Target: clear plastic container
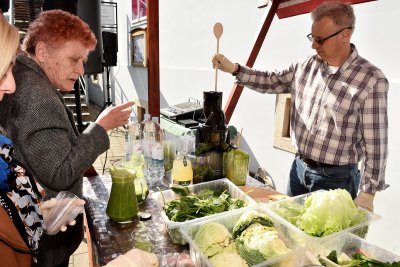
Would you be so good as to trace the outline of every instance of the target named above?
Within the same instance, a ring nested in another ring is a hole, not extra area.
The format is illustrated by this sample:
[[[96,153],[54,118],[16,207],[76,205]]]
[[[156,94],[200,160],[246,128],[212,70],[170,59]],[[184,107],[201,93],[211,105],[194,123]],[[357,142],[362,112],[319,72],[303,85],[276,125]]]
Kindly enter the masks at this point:
[[[60,191],[55,198],[55,206],[51,210],[46,221],[46,227],[47,225],[46,233],[49,235],[54,235],[58,233],[63,225],[67,225],[70,222],[75,219],[77,215],[84,212],[84,206],[80,203],[81,201],[74,193],[67,191]]]
[[[304,206],[305,199],[313,193],[311,193],[301,195],[284,199],[279,201],[267,203],[264,207],[266,211],[271,217],[275,218],[284,224],[289,228],[293,229],[296,234],[298,239],[306,245],[309,249],[313,251],[318,247],[320,243],[325,241],[337,235],[347,232],[358,232],[363,235],[367,229],[369,224],[381,218],[380,216],[374,213],[360,207],[357,208],[364,212],[366,216],[366,220],[363,222],[334,233],[325,236],[319,237],[312,236],[308,234],[293,224],[294,223],[289,222],[288,218],[284,218],[276,212],[280,206]]]
[[[178,228],[186,224],[191,224],[203,220],[204,218],[208,218],[220,215],[219,214],[211,215],[203,218],[199,218],[191,220],[184,222],[175,222],[170,220],[167,216],[163,210],[164,204],[163,198],[167,202],[174,199],[176,199],[179,197],[171,190],[164,190],[166,191],[152,193],[152,196],[156,201],[161,210],[161,215],[166,226],[173,243],[184,245],[188,243],[182,236]],[[225,190],[229,193],[231,197],[236,199],[240,199],[246,202],[247,207],[257,206],[257,202],[250,197],[242,191],[230,181],[227,178],[217,180],[208,182],[206,182],[188,186],[191,192],[196,194],[200,191],[205,189],[216,190]],[[221,214],[232,212],[230,211],[220,213]]]
[[[207,256],[202,253],[200,249],[194,241],[195,236],[200,226],[210,222],[217,222],[226,226],[231,233],[234,226],[240,217],[245,211],[253,209],[265,213],[265,211],[257,207],[250,207],[245,209],[232,211],[228,213],[217,215],[219,216],[207,217],[203,221],[189,223],[181,227],[181,232],[184,238],[188,241],[190,248],[190,256],[196,267],[211,267],[213,266]],[[264,266],[289,266],[293,267],[302,266],[310,262],[304,257],[305,248],[295,239],[291,236],[295,234],[293,229],[288,227],[279,221],[271,217],[280,239],[282,239],[287,247],[292,250],[287,253],[279,256],[273,257],[265,261],[253,266],[259,267]]]
[[[326,262],[326,266],[331,267],[347,266],[345,265],[339,265],[325,258],[331,251],[336,250],[338,258],[341,253],[345,253],[350,259],[352,255],[360,250],[362,250],[368,257],[379,261],[392,263],[400,260],[400,256],[392,253],[386,250],[375,245],[369,243],[365,240],[351,233],[344,233],[321,243],[319,250],[319,256],[323,258]]]

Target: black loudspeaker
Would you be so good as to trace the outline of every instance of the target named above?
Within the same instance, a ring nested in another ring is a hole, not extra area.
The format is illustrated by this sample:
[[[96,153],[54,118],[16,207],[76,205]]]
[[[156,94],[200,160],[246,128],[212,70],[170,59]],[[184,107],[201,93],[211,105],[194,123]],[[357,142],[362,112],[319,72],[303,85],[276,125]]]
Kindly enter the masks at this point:
[[[104,66],[108,67],[111,66],[116,66],[117,64],[117,52],[118,50],[117,35],[116,33],[105,31],[102,32],[103,50],[103,54]]]
[[[103,72],[103,61],[102,54],[103,50],[101,34],[101,5],[100,0],[79,0],[77,7],[77,14],[81,19],[87,23],[95,35],[97,40],[97,44],[94,51],[91,52],[85,65],[85,74],[95,74]]]
[[[72,14],[76,15],[77,13],[77,0],[44,0],[43,3],[42,9],[44,10],[48,10],[59,9],[69,12]]]

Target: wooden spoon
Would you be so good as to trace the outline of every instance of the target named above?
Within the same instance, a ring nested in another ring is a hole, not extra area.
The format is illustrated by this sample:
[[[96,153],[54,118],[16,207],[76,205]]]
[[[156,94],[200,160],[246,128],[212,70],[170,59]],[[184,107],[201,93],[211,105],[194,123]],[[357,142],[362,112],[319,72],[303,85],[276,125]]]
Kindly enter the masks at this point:
[[[217,22],[214,26],[213,31],[215,36],[217,40],[217,49],[216,53],[219,54],[219,40],[222,35],[223,31],[223,27],[221,23]],[[218,71],[218,63],[217,63],[215,75],[215,91],[217,91],[217,87]]]

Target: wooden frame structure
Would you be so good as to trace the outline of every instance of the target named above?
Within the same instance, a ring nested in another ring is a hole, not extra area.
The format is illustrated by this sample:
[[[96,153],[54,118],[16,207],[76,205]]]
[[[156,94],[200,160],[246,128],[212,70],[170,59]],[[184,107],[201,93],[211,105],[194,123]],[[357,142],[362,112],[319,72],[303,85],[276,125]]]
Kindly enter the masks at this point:
[[[148,4],[147,22],[148,52],[148,99],[149,113],[153,116],[160,116],[160,91],[159,48],[159,0],[152,0],[147,2]],[[267,16],[260,31],[245,66],[252,67],[257,57],[277,10],[281,0],[274,0]],[[226,117],[226,121],[228,124],[230,120],[243,89],[244,86],[234,85],[227,103],[224,110]]]

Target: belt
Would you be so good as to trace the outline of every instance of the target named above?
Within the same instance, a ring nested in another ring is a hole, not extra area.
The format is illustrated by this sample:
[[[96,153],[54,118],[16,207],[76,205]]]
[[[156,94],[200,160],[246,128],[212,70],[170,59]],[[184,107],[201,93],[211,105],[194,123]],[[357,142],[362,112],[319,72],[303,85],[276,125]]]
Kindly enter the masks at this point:
[[[298,154],[299,158],[307,165],[311,167],[337,167],[337,165],[325,164],[327,163],[319,162],[315,161],[304,156],[300,154]]]

